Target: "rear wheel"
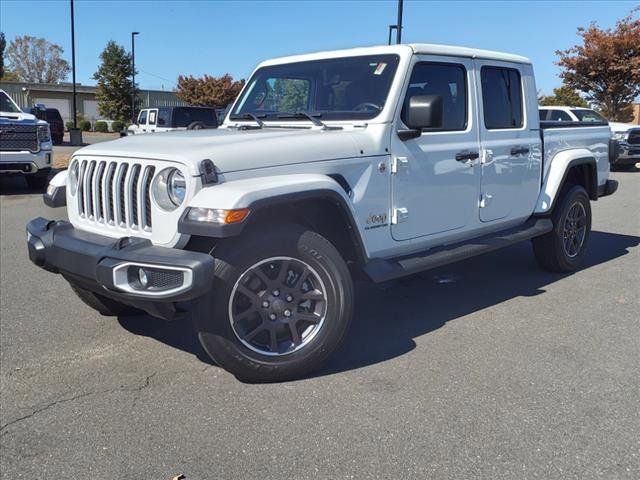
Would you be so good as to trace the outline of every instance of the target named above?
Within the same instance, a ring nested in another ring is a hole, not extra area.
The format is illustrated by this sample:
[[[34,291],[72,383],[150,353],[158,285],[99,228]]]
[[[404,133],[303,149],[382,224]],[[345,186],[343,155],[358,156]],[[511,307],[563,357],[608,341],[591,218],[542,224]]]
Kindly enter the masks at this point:
[[[132,307],[109,298],[82,288],[74,284],[70,284],[71,288],[82,301],[87,305],[97,311],[102,315],[107,316],[134,315],[142,313],[141,311]]]
[[[554,227],[552,231],[542,236],[533,239],[533,245],[534,253],[538,262],[544,269],[554,272],[573,272],[580,266],[586,252],[591,229],[591,211],[589,197],[583,186],[576,185],[565,189],[551,216]]]
[[[195,303],[193,311],[194,324],[203,347],[216,362],[242,380],[255,382],[280,381],[296,378],[316,370],[339,345],[348,328],[352,316],[353,294],[352,282],[346,264],[333,245],[322,236],[292,224],[264,234],[250,234],[245,238],[220,245],[215,249],[216,265],[214,282],[211,293]]]

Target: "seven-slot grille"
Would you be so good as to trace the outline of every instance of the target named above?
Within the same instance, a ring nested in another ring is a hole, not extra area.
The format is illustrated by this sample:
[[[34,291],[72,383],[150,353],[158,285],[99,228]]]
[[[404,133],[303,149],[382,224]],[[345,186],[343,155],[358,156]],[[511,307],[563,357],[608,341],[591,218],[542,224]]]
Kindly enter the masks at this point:
[[[5,151],[27,151],[35,152],[39,150],[36,125],[2,124],[0,127],[0,150]]]
[[[634,129],[629,132],[628,137],[628,143],[632,145],[636,145],[640,144],[640,129]]]
[[[79,164],[78,187],[77,193],[78,211],[81,218],[91,222],[101,223],[121,228],[151,232],[152,222],[150,192],[151,184],[155,171],[155,167],[133,163],[99,160],[81,160]]]

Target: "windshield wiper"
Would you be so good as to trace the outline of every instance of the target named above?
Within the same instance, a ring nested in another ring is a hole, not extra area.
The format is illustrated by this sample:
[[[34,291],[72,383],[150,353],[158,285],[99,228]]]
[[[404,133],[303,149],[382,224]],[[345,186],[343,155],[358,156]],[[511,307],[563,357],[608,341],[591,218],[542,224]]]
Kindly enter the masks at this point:
[[[252,113],[248,112],[241,115],[233,116],[233,119],[247,119],[254,120],[256,123],[258,128],[260,128],[260,129],[264,127],[264,123],[259,117]]]
[[[316,114],[312,114],[307,111],[299,111],[295,112],[286,112],[278,114],[276,118],[306,118],[312,122],[316,126],[322,127],[322,129],[327,130],[331,130],[342,129],[342,127],[336,126],[329,126],[321,121],[319,118],[322,114],[318,113]]]

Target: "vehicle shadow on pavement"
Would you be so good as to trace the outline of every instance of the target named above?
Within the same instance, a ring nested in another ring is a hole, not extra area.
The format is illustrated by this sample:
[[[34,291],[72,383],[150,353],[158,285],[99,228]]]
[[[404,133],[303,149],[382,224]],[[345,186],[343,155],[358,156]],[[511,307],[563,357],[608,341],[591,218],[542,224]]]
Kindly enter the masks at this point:
[[[551,274],[540,269],[535,261],[529,241],[520,244],[455,264],[432,270],[403,280],[380,286],[364,282],[357,282],[355,312],[351,327],[341,348],[330,359],[325,367],[313,376],[322,376],[365,367],[403,355],[417,347],[414,339],[440,328],[451,320],[488,308],[519,296],[536,296],[545,294],[545,287],[566,276],[562,274]],[[205,363],[214,364],[202,348],[188,318],[168,322],[147,316],[139,317],[119,317],[120,324],[131,333],[150,337],[175,348],[191,353]],[[627,254],[629,248],[640,245],[640,237],[595,231],[591,235],[589,250],[582,270],[604,263]]]

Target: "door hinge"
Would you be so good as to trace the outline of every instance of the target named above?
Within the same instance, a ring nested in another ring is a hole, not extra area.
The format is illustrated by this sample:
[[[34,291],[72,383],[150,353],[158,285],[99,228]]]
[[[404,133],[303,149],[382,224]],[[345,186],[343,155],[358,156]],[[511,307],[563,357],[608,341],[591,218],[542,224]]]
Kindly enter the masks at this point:
[[[392,219],[392,224],[396,224],[401,223],[407,220],[409,215],[408,209],[406,208],[397,208],[393,210]]]
[[[397,174],[401,168],[407,168],[409,163],[409,161],[407,157],[394,157],[391,162],[391,174]]]

